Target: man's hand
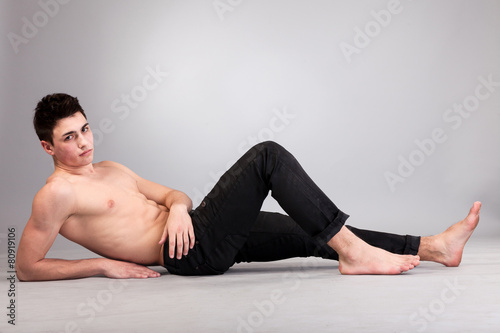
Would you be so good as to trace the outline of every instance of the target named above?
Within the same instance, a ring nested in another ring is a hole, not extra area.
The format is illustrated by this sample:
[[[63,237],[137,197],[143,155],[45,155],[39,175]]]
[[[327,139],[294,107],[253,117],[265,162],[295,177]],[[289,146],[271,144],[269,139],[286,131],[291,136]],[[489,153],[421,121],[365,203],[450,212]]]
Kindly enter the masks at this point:
[[[134,278],[155,278],[160,276],[160,273],[152,270],[147,267],[133,263],[108,259],[103,259],[103,273],[106,277],[113,278],[121,279]]]
[[[186,207],[182,205],[173,205],[170,210],[170,213],[161,238],[159,244],[162,244],[166,242],[167,237],[169,237],[168,249],[170,258],[174,258],[174,254],[176,253],[177,259],[181,259],[183,254],[187,256],[189,249],[192,249],[195,243],[195,236],[191,218],[188,213]]]

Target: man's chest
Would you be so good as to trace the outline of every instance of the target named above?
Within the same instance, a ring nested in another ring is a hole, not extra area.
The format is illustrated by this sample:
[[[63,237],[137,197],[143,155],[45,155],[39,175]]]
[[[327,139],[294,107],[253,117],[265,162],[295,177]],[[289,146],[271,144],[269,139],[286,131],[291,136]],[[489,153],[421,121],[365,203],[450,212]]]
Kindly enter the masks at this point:
[[[78,215],[85,216],[109,215],[126,212],[132,206],[137,203],[137,199],[143,199],[143,195],[139,191],[136,181],[125,173],[119,172],[106,172],[93,178],[85,179],[75,184],[75,188],[77,201],[77,209]]]

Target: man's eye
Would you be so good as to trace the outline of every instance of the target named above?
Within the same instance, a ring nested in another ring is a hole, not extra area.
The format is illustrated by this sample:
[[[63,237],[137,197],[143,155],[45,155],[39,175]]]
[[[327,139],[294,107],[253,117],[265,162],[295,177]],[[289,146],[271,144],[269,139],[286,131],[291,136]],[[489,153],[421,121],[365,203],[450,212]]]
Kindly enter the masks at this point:
[[[73,136],[68,136],[63,140],[67,141],[71,140]]]
[[[89,130],[89,126],[85,126],[87,127],[84,127],[82,131],[85,132],[87,132]]]

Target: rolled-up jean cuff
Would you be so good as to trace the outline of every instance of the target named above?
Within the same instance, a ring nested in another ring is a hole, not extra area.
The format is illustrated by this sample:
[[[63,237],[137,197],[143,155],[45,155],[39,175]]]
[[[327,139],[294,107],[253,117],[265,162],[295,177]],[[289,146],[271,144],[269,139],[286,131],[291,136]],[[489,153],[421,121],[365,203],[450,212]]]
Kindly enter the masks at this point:
[[[406,235],[406,245],[404,250],[404,254],[416,255],[418,252],[420,244],[421,239],[422,238],[418,236]]]
[[[317,242],[321,244],[325,244],[331,240],[340,230],[344,225],[346,221],[349,217],[350,216],[346,214],[339,210],[337,215],[331,223],[322,231],[318,234],[314,236],[314,238]]]

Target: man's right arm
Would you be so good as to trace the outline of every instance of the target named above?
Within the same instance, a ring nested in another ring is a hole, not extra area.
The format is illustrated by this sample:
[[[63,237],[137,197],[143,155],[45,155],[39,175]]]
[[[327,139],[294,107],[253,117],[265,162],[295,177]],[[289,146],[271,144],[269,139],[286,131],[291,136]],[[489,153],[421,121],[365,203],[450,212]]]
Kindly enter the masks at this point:
[[[34,281],[68,279],[88,277],[100,274],[115,278],[137,278],[156,277],[157,273],[146,267],[131,263],[102,258],[75,260],[51,259],[45,257],[65,221],[76,211],[76,201],[71,185],[62,180],[50,183],[44,186],[36,195],[33,202],[32,214],[23,232],[19,245],[16,261],[17,276],[22,281]]]
[[[20,242],[16,262],[17,277],[23,281],[70,279],[95,275],[100,273],[98,263],[94,260],[76,260],[46,259],[45,256],[52,245],[65,220],[74,213],[76,207],[71,185],[62,180],[58,180],[47,184],[37,193],[33,201],[32,214],[24,230]]]

